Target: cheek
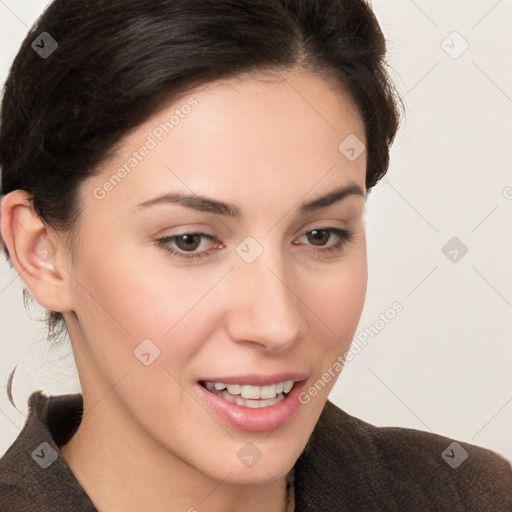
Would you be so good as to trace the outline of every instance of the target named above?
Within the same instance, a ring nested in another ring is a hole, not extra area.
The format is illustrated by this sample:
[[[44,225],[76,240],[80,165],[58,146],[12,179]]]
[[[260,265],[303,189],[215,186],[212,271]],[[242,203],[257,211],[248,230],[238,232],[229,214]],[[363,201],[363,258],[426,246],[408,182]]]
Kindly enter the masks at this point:
[[[300,399],[305,408],[305,416],[308,422],[314,421],[320,414],[326,399],[340,376],[343,366],[344,357],[348,350],[354,337],[362,312],[366,295],[367,277],[367,263],[365,251],[359,251],[357,258],[344,261],[338,266],[335,280],[331,271],[329,282],[325,282],[323,287],[318,284],[310,289],[316,291],[312,296],[311,304],[314,304],[314,310],[318,317],[315,321],[316,329],[311,333],[312,351],[309,356],[312,366],[312,374],[313,378],[303,392]]]
[[[171,328],[190,308],[194,299],[201,291],[199,279],[191,270],[175,268],[165,264],[165,258],[154,258],[155,254],[160,255],[155,248],[138,248],[120,239],[110,242],[105,236],[101,242],[81,249],[81,259],[74,288],[79,312],[105,327],[109,324],[134,338],[161,336]]]
[[[182,369],[209,336],[208,330],[216,318],[212,300],[215,290],[211,290],[227,270],[213,265],[209,271],[174,266],[165,263],[165,258],[148,257],[148,251],[124,250],[121,242],[116,240],[116,244],[102,245],[103,258],[91,247],[81,253],[81,262],[75,283],[76,311],[84,336],[88,340],[90,352],[106,373],[113,374],[104,365],[140,368],[134,353],[145,339],[149,339],[156,346],[155,353],[160,352],[152,367],[168,366]],[[85,264],[93,260],[94,264]]]
[[[324,331],[332,335],[324,337],[330,348],[339,349],[349,345],[359,322],[365,300],[368,274],[367,268],[366,247],[362,242],[346,259],[342,259],[339,264],[308,282],[308,291],[305,295],[321,321],[325,323]]]

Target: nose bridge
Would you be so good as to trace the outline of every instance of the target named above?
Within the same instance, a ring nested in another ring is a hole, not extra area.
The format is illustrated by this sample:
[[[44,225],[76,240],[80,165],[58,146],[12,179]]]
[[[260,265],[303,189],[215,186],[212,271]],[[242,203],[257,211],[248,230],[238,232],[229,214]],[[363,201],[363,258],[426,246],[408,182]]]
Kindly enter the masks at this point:
[[[281,350],[290,346],[296,341],[302,331],[301,302],[297,296],[293,284],[292,267],[285,268],[286,264],[278,247],[272,247],[267,243],[265,247],[249,237],[237,247],[238,257],[235,264],[234,277],[236,283],[234,305],[231,312],[231,334],[235,341],[253,342],[274,350]]]

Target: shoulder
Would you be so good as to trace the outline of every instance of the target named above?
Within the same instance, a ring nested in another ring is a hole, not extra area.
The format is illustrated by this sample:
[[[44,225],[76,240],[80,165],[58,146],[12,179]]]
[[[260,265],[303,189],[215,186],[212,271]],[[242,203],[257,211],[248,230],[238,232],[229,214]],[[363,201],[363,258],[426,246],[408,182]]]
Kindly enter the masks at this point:
[[[340,476],[347,468],[341,468],[340,462],[345,461],[361,480],[371,481],[375,495],[386,496],[401,510],[407,510],[414,502],[418,510],[438,510],[443,506],[451,505],[456,510],[512,510],[512,467],[506,459],[488,449],[433,433],[401,427],[378,427],[348,414],[328,401],[315,429],[313,442],[330,460],[331,468],[338,466]]]
[[[392,469],[390,476],[396,485],[407,479],[413,479],[418,486],[431,489],[435,492],[449,494],[452,500],[456,499],[462,503],[473,504],[477,502],[483,505],[491,502],[502,503],[507,502],[512,510],[512,468],[504,458],[490,450],[476,445],[456,440],[443,436],[417,430],[393,427],[381,427],[371,431],[372,441],[377,448],[384,464]]]
[[[76,427],[81,411],[81,397],[77,395],[60,395],[46,398],[39,389],[31,395],[28,401],[28,415],[23,428],[15,440],[0,459],[0,511],[7,510],[1,507],[8,505],[9,512],[40,510],[76,510],[91,512],[96,510],[60,454],[59,447],[60,443],[67,439]]]
[[[40,420],[48,399],[39,390],[32,393],[28,401],[28,413],[23,427],[14,441],[0,459],[0,503],[9,504],[11,510],[31,510],[35,499],[41,491],[38,477],[38,471],[42,466],[37,464],[38,460],[44,461],[44,456],[52,449],[50,437],[45,430],[45,426]],[[38,448],[43,454],[41,458],[36,457]]]

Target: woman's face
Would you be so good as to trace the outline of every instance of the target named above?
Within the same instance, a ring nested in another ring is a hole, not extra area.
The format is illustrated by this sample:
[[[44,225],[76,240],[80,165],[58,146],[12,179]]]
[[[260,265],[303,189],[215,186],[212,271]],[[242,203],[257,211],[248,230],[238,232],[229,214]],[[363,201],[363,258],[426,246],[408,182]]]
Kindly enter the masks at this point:
[[[194,89],[126,137],[117,155],[81,186],[83,208],[79,222],[75,261],[68,278],[74,311],[65,313],[83,391],[86,420],[110,436],[113,444],[131,440],[130,447],[163,466],[171,462],[216,479],[239,483],[268,483],[289,471],[304,448],[340,370],[339,361],[351,343],[363,306],[367,280],[367,267],[364,222],[366,157],[364,127],[347,95],[311,73],[290,71],[281,75],[287,80],[230,79]],[[341,189],[346,191],[332,200],[320,200]]]

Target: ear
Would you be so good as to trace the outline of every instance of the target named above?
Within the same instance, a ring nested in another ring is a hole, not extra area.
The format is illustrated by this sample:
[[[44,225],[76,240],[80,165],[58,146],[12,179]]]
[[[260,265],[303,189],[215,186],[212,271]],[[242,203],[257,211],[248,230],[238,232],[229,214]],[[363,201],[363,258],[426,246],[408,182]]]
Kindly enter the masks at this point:
[[[15,190],[5,195],[1,204],[1,233],[9,254],[10,259],[16,271],[39,305],[48,310],[62,313],[72,311],[71,296],[68,288],[69,282],[69,273],[65,270],[67,266],[64,256],[65,252],[62,240],[48,230],[34,210],[27,192],[20,190]]]

